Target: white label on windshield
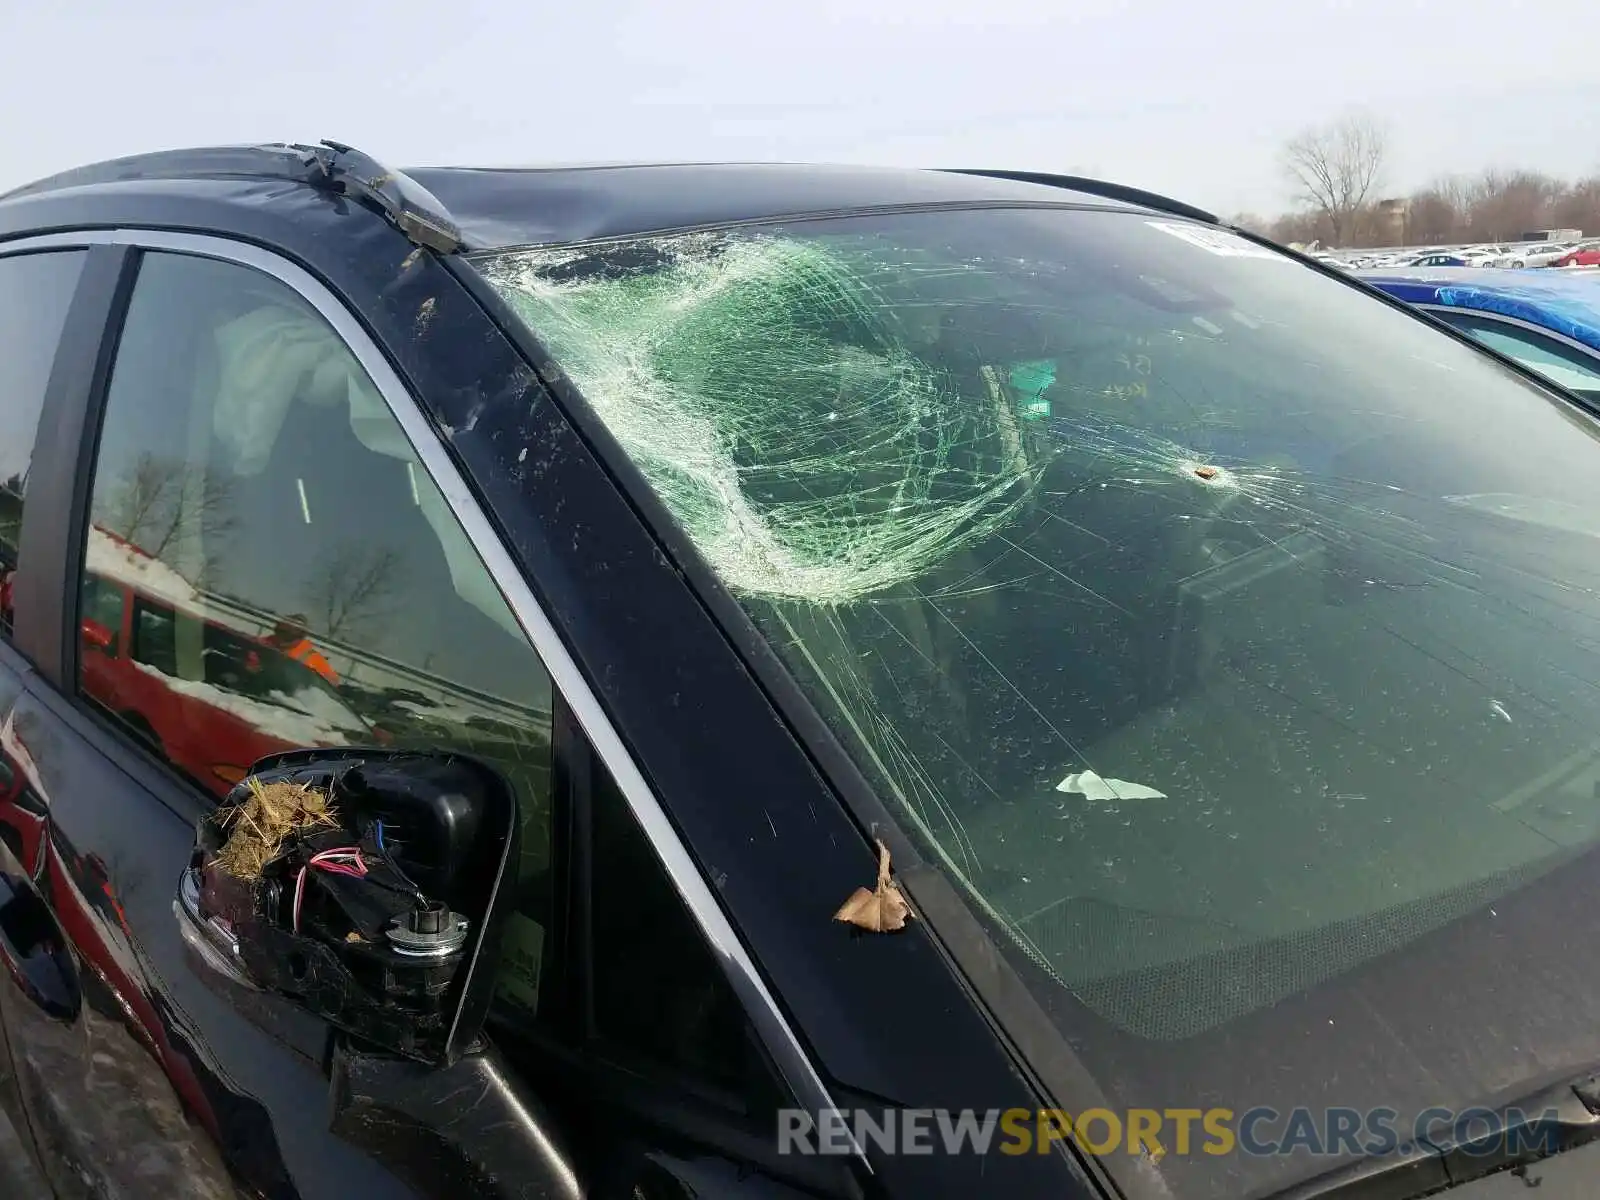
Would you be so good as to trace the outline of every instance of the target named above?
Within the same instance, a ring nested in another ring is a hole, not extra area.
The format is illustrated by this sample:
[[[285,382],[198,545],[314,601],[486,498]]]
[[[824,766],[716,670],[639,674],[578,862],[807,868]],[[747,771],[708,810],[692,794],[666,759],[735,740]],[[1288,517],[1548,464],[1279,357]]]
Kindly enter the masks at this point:
[[[497,992],[504,998],[532,1012],[537,1012],[542,970],[544,931],[540,924],[520,913],[512,913],[507,918],[503,935]]]
[[[1166,794],[1148,786],[1113,778],[1105,778],[1090,769],[1070,774],[1057,785],[1056,791],[1081,794],[1091,801],[1112,801],[1142,799],[1167,799]]]
[[[1228,231],[1201,225],[1182,222],[1148,221],[1149,226],[1219,256],[1264,259],[1283,262],[1293,261],[1285,256],[1257,245]]]

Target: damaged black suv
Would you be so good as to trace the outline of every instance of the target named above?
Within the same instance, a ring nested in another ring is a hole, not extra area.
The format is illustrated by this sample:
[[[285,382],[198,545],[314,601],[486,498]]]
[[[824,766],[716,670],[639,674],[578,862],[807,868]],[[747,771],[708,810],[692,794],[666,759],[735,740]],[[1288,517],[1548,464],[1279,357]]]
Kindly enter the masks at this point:
[[[1600,677],[1600,456],[1592,414],[1508,361],[1343,277],[1166,198],[1086,180],[1002,172],[722,165],[394,171],[343,145],[166,152],[87,167],[0,196],[0,611],[0,1098],[55,1196],[762,1198],[1417,1196],[1504,1170],[1553,1173],[1597,1128],[1575,1079],[1600,1058],[1589,929],[1600,909],[1600,744],[1585,716]],[[1494,1121],[1538,1108],[1525,1139],[1492,1138]]]

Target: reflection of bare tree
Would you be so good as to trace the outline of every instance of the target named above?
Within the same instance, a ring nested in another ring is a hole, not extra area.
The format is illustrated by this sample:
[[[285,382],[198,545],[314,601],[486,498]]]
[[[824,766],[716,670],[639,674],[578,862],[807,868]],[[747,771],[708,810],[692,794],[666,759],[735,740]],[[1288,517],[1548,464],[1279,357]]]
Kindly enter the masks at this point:
[[[207,552],[215,551],[218,541],[234,529],[232,479],[211,474],[184,459],[166,458],[147,451],[140,454],[131,469],[113,483],[109,491],[97,499],[96,523],[153,557],[167,560],[192,548],[196,539],[203,539]]]
[[[307,595],[312,608],[310,615],[315,627],[332,637],[348,636],[371,628],[387,619],[394,594],[401,581],[404,563],[401,554],[391,546],[347,542],[329,548],[315,563],[307,583]]]

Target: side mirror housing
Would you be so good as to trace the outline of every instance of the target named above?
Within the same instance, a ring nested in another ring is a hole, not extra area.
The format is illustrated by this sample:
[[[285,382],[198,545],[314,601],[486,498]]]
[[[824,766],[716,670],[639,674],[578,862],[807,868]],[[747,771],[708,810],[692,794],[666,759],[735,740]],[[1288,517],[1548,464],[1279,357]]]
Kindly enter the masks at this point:
[[[288,998],[366,1044],[424,1063],[448,1066],[475,1041],[487,1010],[500,938],[495,898],[506,870],[518,861],[516,800],[509,783],[486,765],[458,755],[384,749],[333,748],[287,752],[259,760],[213,813],[199,821],[195,849],[175,906],[186,937],[215,969],[239,983]]]
[[[428,1070],[411,1062],[360,1052],[341,1041],[330,1054],[330,1127],[338,1136],[368,1151],[425,1195],[495,1197],[511,1191],[530,1200],[581,1200],[588,1193],[581,1183],[562,1130],[534,1092],[502,1060],[492,1045],[444,1070]]]

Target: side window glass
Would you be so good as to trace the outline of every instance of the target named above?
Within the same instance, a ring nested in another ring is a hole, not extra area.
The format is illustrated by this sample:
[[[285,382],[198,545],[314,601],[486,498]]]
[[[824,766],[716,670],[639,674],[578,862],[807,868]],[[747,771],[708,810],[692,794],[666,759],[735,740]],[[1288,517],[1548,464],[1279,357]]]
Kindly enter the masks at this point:
[[[0,632],[9,638],[12,627],[11,595],[13,574],[17,566],[24,497],[37,428],[44,403],[45,392],[66,318],[86,256],[83,250],[26,253],[0,258]]]
[[[1589,393],[1600,391],[1600,355],[1591,357],[1536,332],[1495,320],[1464,313],[1447,312],[1439,315],[1484,344],[1564,388]]]
[[[401,427],[350,349],[314,308],[283,282],[246,266],[182,254],[156,253],[144,257],[119,339],[97,448],[80,604],[80,688],[87,698],[203,789],[219,798],[264,755],[295,747],[375,744],[461,751],[487,761],[509,775],[521,799],[524,825],[521,893],[534,898],[550,886],[550,679]]]

